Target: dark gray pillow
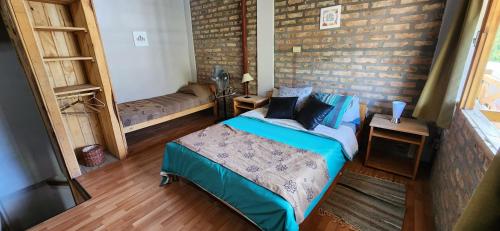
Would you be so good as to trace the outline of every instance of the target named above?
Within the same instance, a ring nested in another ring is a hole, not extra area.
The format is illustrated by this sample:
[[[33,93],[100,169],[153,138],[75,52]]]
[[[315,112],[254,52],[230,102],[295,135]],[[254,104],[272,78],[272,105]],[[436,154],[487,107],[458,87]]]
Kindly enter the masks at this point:
[[[271,97],[269,108],[267,113],[266,118],[283,119],[293,119],[295,110],[296,102],[297,104],[298,97]]]
[[[308,130],[313,130],[318,124],[322,122],[327,115],[334,107],[328,104],[322,102],[315,97],[309,97],[304,106],[298,113],[296,119],[300,123]]]

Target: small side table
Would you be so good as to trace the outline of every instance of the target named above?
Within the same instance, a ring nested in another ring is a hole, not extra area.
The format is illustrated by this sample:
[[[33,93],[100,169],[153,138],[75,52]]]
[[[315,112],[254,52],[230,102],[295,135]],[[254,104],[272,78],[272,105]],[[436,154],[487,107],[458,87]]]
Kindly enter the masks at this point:
[[[405,118],[401,118],[401,123],[397,124],[390,122],[391,115],[375,114],[370,124],[370,133],[368,143],[367,152],[365,156],[364,164],[367,166],[390,172],[412,178],[414,180],[417,174],[420,161],[426,138],[430,135],[426,123],[413,119]],[[413,155],[413,159],[405,157],[390,155],[386,153],[377,153],[373,152],[372,147],[373,137],[411,144],[417,146],[417,150]]]
[[[240,96],[233,99],[233,106],[234,116],[237,116],[242,113],[247,111],[256,109],[261,107],[267,104],[270,98],[266,97],[258,96],[254,95],[250,95],[250,98],[245,98],[245,96]]]

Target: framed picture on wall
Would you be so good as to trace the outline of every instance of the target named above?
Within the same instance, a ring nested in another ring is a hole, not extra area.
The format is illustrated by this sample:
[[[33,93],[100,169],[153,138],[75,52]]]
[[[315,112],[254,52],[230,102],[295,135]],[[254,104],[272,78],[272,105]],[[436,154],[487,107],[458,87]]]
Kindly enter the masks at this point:
[[[341,17],[341,5],[337,5],[335,6],[327,7],[321,9],[320,22],[320,30],[327,29],[338,28],[340,27]]]

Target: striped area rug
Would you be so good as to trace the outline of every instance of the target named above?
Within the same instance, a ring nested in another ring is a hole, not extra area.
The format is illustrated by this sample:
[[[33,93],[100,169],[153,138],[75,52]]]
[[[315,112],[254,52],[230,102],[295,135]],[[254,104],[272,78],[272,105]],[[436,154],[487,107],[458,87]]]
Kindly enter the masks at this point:
[[[351,229],[364,231],[379,230],[401,230],[403,225],[405,210],[405,200],[406,194],[405,185],[351,172],[346,170],[328,199],[320,206],[320,211],[322,215],[327,215],[336,221],[340,220],[349,225]]]

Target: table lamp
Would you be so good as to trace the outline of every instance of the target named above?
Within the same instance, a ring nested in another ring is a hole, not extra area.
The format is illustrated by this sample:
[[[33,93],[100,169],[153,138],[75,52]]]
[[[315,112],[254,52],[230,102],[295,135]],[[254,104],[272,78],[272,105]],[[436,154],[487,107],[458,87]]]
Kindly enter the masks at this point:
[[[400,123],[400,118],[404,109],[406,105],[406,103],[401,101],[393,101],[392,104],[392,117],[391,122],[396,124]]]
[[[242,82],[245,86],[245,97],[243,98],[250,98],[249,93],[249,86],[248,86],[250,81],[252,81],[255,79],[248,73],[246,73],[243,75]]]

